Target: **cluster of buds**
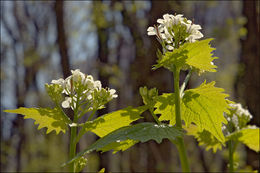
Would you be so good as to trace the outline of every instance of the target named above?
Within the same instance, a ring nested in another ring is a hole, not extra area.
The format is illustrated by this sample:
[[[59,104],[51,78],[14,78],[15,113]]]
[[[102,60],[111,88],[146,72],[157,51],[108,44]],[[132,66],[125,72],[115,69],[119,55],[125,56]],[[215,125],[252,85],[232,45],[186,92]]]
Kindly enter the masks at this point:
[[[194,42],[198,39],[202,38],[203,34],[199,31],[201,28],[201,26],[193,23],[192,21],[187,19],[188,18],[184,18],[182,14],[174,15],[168,14],[164,14],[163,19],[159,19],[156,21],[160,24],[158,26],[154,25],[154,27],[150,27],[147,29],[148,35],[156,35],[158,40],[162,45],[163,47],[169,51],[171,51],[175,48],[178,47],[186,42]]]
[[[104,104],[117,97],[116,90],[107,88],[102,88],[101,82],[98,80],[94,81],[93,77],[90,75],[86,75],[83,73],[78,69],[74,70],[71,70],[72,75],[64,79],[61,78],[57,80],[53,80],[50,82],[54,85],[57,85],[62,88],[62,90],[61,94],[65,94],[66,95],[65,99],[61,104],[63,108],[69,108],[76,109],[77,106],[84,105],[86,104],[88,109],[90,110],[95,109],[99,109],[105,106],[104,105]]]
[[[253,117],[247,109],[244,109],[240,103],[236,103],[238,104],[229,104],[230,108],[230,114],[224,114],[225,118],[227,119],[228,123],[227,125],[223,125],[222,128],[223,132],[227,133],[228,134],[241,129],[247,126],[247,124]]]

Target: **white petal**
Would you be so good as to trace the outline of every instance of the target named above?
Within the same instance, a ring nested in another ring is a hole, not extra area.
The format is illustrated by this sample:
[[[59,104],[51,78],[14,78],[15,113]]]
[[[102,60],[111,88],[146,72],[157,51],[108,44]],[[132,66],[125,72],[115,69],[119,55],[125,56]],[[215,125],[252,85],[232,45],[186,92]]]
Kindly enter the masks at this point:
[[[163,24],[164,22],[164,20],[163,19],[159,19],[158,18],[157,23]]]
[[[71,103],[71,98],[70,97],[66,97],[64,101],[62,103],[62,107],[65,108],[69,108]]]
[[[94,88],[97,88],[95,89],[100,90],[102,86],[100,81],[98,80],[94,82]]]
[[[170,45],[166,45],[166,48],[169,50],[173,50],[174,48],[174,47]]]
[[[149,32],[150,31],[154,31],[156,29],[153,27],[148,27],[147,31]]]

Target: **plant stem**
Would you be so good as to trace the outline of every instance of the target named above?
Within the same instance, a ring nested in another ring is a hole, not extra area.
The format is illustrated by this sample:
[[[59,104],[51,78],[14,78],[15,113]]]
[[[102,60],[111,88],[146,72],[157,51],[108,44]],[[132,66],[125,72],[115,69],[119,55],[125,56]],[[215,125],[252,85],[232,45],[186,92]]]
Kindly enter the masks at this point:
[[[175,101],[175,112],[176,118],[175,116],[176,122],[176,126],[182,129],[181,115],[180,98],[179,78],[180,74],[180,69],[177,69],[174,65],[173,71],[174,79],[174,83]],[[190,172],[190,169],[187,156],[186,149],[184,143],[183,137],[178,137],[177,140],[177,147],[178,149],[183,172]]]
[[[233,151],[233,141],[231,140],[229,141],[228,142],[229,156],[229,172],[232,173],[234,172],[233,155],[234,151],[233,153],[234,149]]]
[[[69,158],[70,159],[74,158],[76,154],[76,147],[77,141],[76,143],[77,131],[77,127],[71,127],[70,143],[70,147]],[[77,123],[78,120],[77,113],[79,111],[75,110],[74,113],[74,118],[73,122],[76,123]],[[75,172],[75,166],[74,161],[72,164],[71,162],[70,168],[70,172]]]
[[[185,86],[186,87],[191,76],[193,70],[190,70],[185,79],[180,89],[180,93],[181,97],[182,98],[184,90],[185,90]]]
[[[161,123],[158,118],[154,113],[152,109],[149,109],[149,110],[152,115],[154,119],[157,123],[157,124],[161,124]]]

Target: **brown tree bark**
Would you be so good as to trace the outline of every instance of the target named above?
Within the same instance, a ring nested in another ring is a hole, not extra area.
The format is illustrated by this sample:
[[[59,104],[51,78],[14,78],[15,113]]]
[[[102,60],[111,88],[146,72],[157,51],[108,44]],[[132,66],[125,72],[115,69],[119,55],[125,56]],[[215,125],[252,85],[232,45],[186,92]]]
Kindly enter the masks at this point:
[[[70,74],[70,62],[68,54],[67,38],[66,35],[64,23],[64,2],[61,0],[56,0],[54,8],[56,16],[57,34],[57,41],[59,46],[59,50],[61,58],[60,61],[62,66],[62,70],[64,78],[68,77]]]
[[[253,124],[260,125],[260,107],[259,105],[260,101],[260,97],[259,93],[260,89],[260,56],[259,47],[260,49],[259,40],[259,11],[257,11],[257,7],[259,7],[259,1],[252,0],[248,1],[243,1],[243,7],[242,14],[247,18],[247,22],[245,26],[247,30],[247,34],[246,39],[241,39],[241,57],[240,61],[244,66],[244,70],[242,75],[238,77],[235,87],[236,94],[238,98],[242,98],[245,104],[253,116],[253,118],[250,123]],[[251,150],[247,149],[248,156],[247,159],[247,164],[252,165],[254,169],[259,169],[259,155]]]
[[[96,24],[97,28],[98,44],[98,49],[97,53],[98,61],[98,70],[99,68],[98,78],[101,82],[102,83],[102,87],[109,87],[109,77],[105,74],[102,73],[102,68],[103,65],[107,65],[108,61],[108,44],[107,46],[108,38],[108,28]],[[107,172],[111,171],[110,169],[109,152],[105,152],[107,153],[98,153],[99,158],[100,158],[99,169],[100,171],[103,167]],[[104,16],[104,12],[101,7],[102,5],[102,1],[94,1],[93,3],[94,13],[96,12],[100,13],[100,15]],[[98,116],[104,115],[104,114],[108,113],[108,106],[110,105],[106,105],[106,108],[97,111]],[[94,21],[94,23],[97,22],[99,21]]]

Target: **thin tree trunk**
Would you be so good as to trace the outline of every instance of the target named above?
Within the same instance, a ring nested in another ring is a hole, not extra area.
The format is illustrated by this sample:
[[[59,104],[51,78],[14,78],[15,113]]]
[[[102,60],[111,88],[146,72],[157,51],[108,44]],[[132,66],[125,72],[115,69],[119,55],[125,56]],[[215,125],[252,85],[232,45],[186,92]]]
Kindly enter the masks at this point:
[[[98,66],[99,68],[99,73],[98,77],[101,82],[103,87],[109,87],[109,77],[106,75],[101,73],[102,69],[102,65],[107,65],[108,61],[108,49],[107,45],[108,37],[107,29],[99,28],[98,29],[98,54],[99,62],[100,62]],[[104,154],[99,153],[100,163],[99,169],[105,168],[105,170],[109,172],[110,170],[109,163],[110,165],[109,158],[109,152],[105,152],[107,153],[102,153]],[[108,111],[109,106],[107,105],[106,104],[106,109],[102,109],[98,111],[98,115],[100,116],[105,114],[109,112]]]
[[[67,39],[65,31],[64,20],[64,2],[61,0],[57,0],[55,3],[55,12],[56,16],[57,34],[57,41],[59,46],[59,50],[61,58],[60,60],[61,62],[63,75],[65,79],[67,77],[70,75],[70,63],[68,53]]]
[[[259,94],[260,88],[260,59],[259,46],[260,48],[259,41],[259,10],[257,13],[257,7],[259,7],[259,1],[243,1],[243,15],[247,18],[247,22],[245,26],[247,30],[247,34],[246,39],[241,39],[241,50],[242,48],[241,57],[241,63],[245,65],[245,69],[243,75],[239,76],[235,85],[235,89],[237,97],[241,98],[245,101],[245,105],[246,105],[253,116],[251,123],[259,126],[260,118],[260,106],[259,108],[260,98]],[[257,155],[254,151],[247,149],[248,156],[247,159],[247,163],[253,166],[254,170],[259,168],[259,162],[255,162],[259,159]]]

